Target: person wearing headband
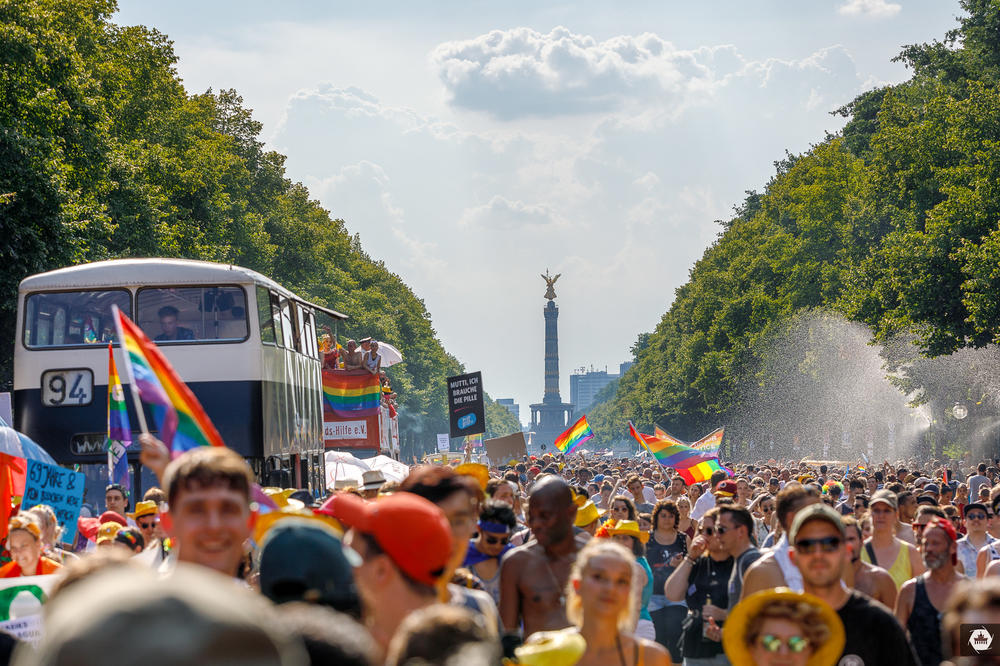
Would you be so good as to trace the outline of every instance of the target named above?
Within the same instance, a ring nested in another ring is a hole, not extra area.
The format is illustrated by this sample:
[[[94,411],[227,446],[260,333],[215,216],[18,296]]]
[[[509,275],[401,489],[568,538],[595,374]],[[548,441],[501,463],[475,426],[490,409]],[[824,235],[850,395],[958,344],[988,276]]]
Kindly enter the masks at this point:
[[[8,528],[7,547],[11,554],[12,561],[0,568],[0,578],[11,578],[25,576],[44,575],[54,573],[61,568],[60,564],[42,555],[44,547],[41,537],[41,529],[37,520],[32,514],[22,513],[11,518]]]
[[[509,540],[517,523],[513,510],[507,503],[489,499],[480,512],[478,524],[478,536],[470,541],[470,545],[462,566],[470,569],[480,578],[486,591],[490,593],[495,602],[499,603],[500,564],[504,556],[513,547]]]

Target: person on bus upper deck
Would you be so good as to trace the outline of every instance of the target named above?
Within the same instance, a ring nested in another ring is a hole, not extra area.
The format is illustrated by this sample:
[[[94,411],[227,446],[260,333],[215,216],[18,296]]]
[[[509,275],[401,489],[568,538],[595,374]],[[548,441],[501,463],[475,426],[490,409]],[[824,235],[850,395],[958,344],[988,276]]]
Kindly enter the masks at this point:
[[[381,369],[381,356],[378,352],[378,343],[373,340],[370,345],[370,350],[364,355],[363,362],[364,367],[373,375],[378,375]]]
[[[179,313],[177,308],[168,305],[160,308],[158,311],[158,315],[163,333],[155,337],[155,341],[194,340],[195,336],[192,330],[178,325],[177,321]]]
[[[348,371],[361,369],[363,366],[363,353],[357,349],[357,342],[352,339],[347,342],[346,351],[343,357],[344,370]]]

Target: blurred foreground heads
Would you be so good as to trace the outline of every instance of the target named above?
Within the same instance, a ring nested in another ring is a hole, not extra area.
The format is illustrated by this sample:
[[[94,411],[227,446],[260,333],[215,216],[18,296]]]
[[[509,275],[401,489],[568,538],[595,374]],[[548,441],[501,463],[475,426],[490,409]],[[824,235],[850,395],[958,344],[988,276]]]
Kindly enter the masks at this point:
[[[309,663],[300,638],[280,630],[273,608],[262,598],[229,579],[201,569],[180,564],[171,577],[161,578],[140,568],[120,567],[95,573],[57,594],[47,606],[45,635],[34,651],[29,645],[20,645],[13,662],[17,666],[173,666],[181,664],[193,666],[235,665],[256,666],[296,666]],[[109,627],[128,627],[127,632],[108,631]]]

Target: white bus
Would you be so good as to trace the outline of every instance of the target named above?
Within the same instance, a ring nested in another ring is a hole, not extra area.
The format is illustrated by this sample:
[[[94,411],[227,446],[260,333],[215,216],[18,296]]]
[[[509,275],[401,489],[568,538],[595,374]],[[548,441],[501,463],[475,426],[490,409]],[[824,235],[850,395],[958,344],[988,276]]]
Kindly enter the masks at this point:
[[[262,482],[322,490],[324,485],[321,356],[317,343],[317,317],[334,324],[347,316],[308,302],[257,272],[236,266],[179,259],[122,259],[75,266],[30,276],[19,287],[17,333],[14,356],[14,426],[42,445],[60,464],[78,464],[88,477],[88,500],[101,502],[107,477],[105,445],[109,342],[116,343],[111,308],[115,304],[161,346],[165,356],[198,398],[227,445],[248,459]],[[156,481],[149,476],[132,483],[139,492]],[[138,469],[138,443],[128,453],[134,469]],[[131,425],[138,428],[133,406],[129,400]],[[115,345],[119,373],[123,373],[120,353]],[[147,423],[154,424],[147,409]]]

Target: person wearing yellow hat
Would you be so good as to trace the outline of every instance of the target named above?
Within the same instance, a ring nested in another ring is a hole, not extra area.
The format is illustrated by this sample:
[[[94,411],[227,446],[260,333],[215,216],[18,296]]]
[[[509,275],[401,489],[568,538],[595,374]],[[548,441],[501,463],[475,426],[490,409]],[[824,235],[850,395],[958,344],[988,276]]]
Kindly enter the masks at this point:
[[[98,528],[97,535],[96,544],[98,548],[109,547],[113,545],[118,534],[125,526],[115,522],[105,522]]]
[[[640,530],[638,523],[632,520],[618,520],[608,531],[611,539],[629,549],[635,557],[637,565],[637,574],[642,592],[639,602],[638,622],[635,632],[636,636],[651,640],[655,640],[655,627],[648,609],[649,602],[653,592],[653,577],[651,568],[645,556],[649,534]]]
[[[23,576],[43,575],[54,573],[61,568],[60,564],[42,555],[44,545],[41,538],[41,529],[36,518],[28,513],[21,513],[11,518],[8,527],[7,547],[12,557],[12,561],[0,568],[0,578],[11,578]]]
[[[746,598],[733,609],[724,626],[722,634],[725,653],[733,666],[831,666],[836,663],[844,647],[845,637],[843,624],[835,611],[820,599],[812,595],[793,591],[787,588],[777,588],[756,593]]]
[[[593,501],[587,500],[583,505],[578,508],[574,525],[594,537],[600,524],[602,517],[607,511],[597,509]]]
[[[135,512],[126,514],[128,517],[134,520],[138,529],[142,534],[145,544],[149,547],[154,544],[159,511],[156,502],[149,500],[144,500],[136,504]]]
[[[593,540],[578,553],[570,575],[567,603],[567,616],[586,642],[586,649],[578,664],[641,664],[645,666],[666,666],[671,663],[669,655],[663,647],[633,631],[636,620],[638,589],[632,582],[641,570],[637,566],[631,549],[609,539],[598,538]],[[629,532],[628,526],[615,526]]]

